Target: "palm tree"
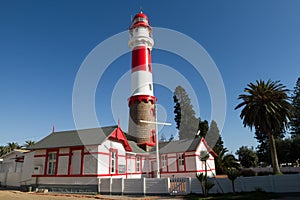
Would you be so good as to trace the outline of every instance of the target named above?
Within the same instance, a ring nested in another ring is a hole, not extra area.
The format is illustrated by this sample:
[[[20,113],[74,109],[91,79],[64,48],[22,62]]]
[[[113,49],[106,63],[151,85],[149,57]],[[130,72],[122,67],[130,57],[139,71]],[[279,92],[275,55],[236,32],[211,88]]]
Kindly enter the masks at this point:
[[[16,142],[9,142],[7,145],[8,151],[11,151],[15,149],[21,149],[21,146]]]
[[[227,154],[228,150],[225,148],[221,149],[220,147],[218,150],[217,148],[216,154],[219,155],[215,158],[216,172],[218,174],[226,174],[228,169],[232,168],[239,169],[240,167],[240,165],[235,157],[231,154]]]
[[[30,140],[26,140],[28,141],[25,141],[24,148],[27,149],[28,149],[35,144],[35,141]]]
[[[7,146],[0,146],[0,157],[4,155],[9,152],[9,148],[8,150]]]
[[[239,175],[239,171],[237,169],[233,168],[229,168],[227,171],[227,175],[230,180],[232,184],[232,189],[234,194],[235,192],[235,186],[234,182]]]
[[[292,107],[289,101],[289,98],[287,94],[288,90],[278,81],[273,81],[269,80],[265,82],[261,80],[254,83],[249,83],[244,90],[247,94],[243,94],[239,95],[238,99],[244,101],[238,105],[234,108],[237,109],[243,107],[240,116],[243,121],[244,127],[248,126],[251,131],[253,127],[258,130],[267,135],[270,143],[270,148],[273,171],[274,174],[281,174],[278,162],[274,136],[280,133],[288,127],[288,120],[291,119],[292,113]]]

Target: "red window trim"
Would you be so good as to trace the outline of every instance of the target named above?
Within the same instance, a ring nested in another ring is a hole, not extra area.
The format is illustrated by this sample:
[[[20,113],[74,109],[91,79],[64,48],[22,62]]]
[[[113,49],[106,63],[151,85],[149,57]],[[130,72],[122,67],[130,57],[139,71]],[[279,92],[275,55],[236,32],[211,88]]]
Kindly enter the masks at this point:
[[[186,153],[176,153],[176,158],[177,156],[176,160],[177,166],[177,171],[180,172],[185,172],[186,171],[185,167],[186,161],[185,163],[185,158],[184,154]],[[179,159],[178,158],[179,154],[182,154],[182,158],[184,162],[184,169],[181,171],[179,167],[179,161],[178,163]]]
[[[50,176],[54,176],[57,175],[58,168],[59,156],[59,148],[55,148],[51,149],[47,149],[46,152],[45,166],[44,169],[44,175],[49,175],[47,174],[48,168],[48,161],[49,153],[56,152],[56,162],[55,169],[55,173],[50,175]]]

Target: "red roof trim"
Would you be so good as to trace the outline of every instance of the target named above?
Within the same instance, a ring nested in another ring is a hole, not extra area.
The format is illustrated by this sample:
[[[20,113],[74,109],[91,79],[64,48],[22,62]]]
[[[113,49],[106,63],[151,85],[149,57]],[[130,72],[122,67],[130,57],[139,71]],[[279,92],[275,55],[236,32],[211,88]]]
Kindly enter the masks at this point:
[[[115,129],[109,137],[109,139],[110,139],[121,142],[123,145],[126,151],[132,152],[132,150],[125,135],[120,127],[119,127]]]
[[[142,142],[144,143],[139,143],[136,145],[140,146],[144,145],[151,146],[155,146],[155,142]]]
[[[210,148],[210,147],[204,137],[202,137],[201,142],[203,142],[205,146],[208,150],[210,154],[211,154],[215,157],[219,156]]]

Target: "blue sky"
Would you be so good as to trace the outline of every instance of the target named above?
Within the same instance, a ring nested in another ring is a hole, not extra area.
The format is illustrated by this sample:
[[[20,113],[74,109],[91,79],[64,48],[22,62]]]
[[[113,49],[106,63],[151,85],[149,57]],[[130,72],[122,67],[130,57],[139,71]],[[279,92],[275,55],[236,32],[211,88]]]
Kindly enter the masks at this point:
[[[1,93],[0,106],[0,145],[4,145],[9,142],[16,141],[21,144],[26,140],[38,140],[50,133],[54,124],[56,130],[66,130],[75,129],[72,112],[72,97],[73,85],[78,71],[84,59],[99,43],[116,34],[127,30],[130,23],[131,16],[137,13],[141,7],[148,16],[153,27],[159,27],[168,28],[183,33],[192,38],[204,47],[216,64],[223,78],[227,99],[227,108],[226,119],[222,134],[225,145],[231,152],[235,152],[241,145],[256,146],[255,135],[242,125],[238,112],[233,109],[238,103],[237,97],[243,90],[247,83],[260,79],[281,80],[289,89],[293,88],[297,79],[300,75],[300,11],[300,2],[295,0],[283,1],[276,0],[262,1],[255,0],[247,1],[232,0],[226,1],[179,1],[157,1],[31,1],[8,1],[0,0],[0,89]],[[96,93],[96,112],[101,125],[111,125],[116,123],[112,113],[111,105],[112,91],[120,78],[131,68],[131,57],[128,53],[121,56],[108,67],[100,81]],[[189,80],[197,96],[201,118],[210,120],[210,97],[206,86],[201,76],[196,76],[191,65],[185,60],[169,52],[154,49],[152,55],[153,62],[169,66],[177,70]],[[174,123],[172,91],[157,84],[155,93],[167,116],[167,121]],[[121,116],[127,116],[128,107],[120,109],[121,127],[127,130],[127,119]],[[161,130],[167,137],[177,132],[173,126]],[[127,98],[123,100],[125,106]],[[160,73],[157,67],[155,72]]]

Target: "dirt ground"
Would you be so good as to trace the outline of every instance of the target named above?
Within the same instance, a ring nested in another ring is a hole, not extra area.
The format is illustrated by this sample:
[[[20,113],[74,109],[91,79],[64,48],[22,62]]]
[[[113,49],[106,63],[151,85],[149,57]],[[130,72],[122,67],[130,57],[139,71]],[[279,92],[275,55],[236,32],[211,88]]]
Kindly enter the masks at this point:
[[[130,199],[137,200],[159,200],[157,199],[172,200],[176,199],[179,200],[183,200],[183,198],[181,197],[157,197],[159,196],[153,197],[137,197],[129,196],[131,197],[125,196],[114,196],[96,195],[98,196],[90,195],[85,195],[65,194],[49,193],[45,194],[41,193],[32,193],[22,192],[14,190],[0,190],[0,200],[91,200],[98,199],[119,200],[132,200]],[[276,200],[299,200],[300,198],[300,193],[288,193],[284,194],[278,194]]]
[[[146,200],[161,199],[158,197],[147,197],[143,198],[139,197],[109,196],[97,195],[98,196],[90,195],[80,195],[64,194],[46,193],[48,194],[36,193],[30,193],[22,192],[14,190],[0,190],[0,200],[83,200],[104,199],[112,200],[125,199],[134,199],[136,200],[141,199]]]

